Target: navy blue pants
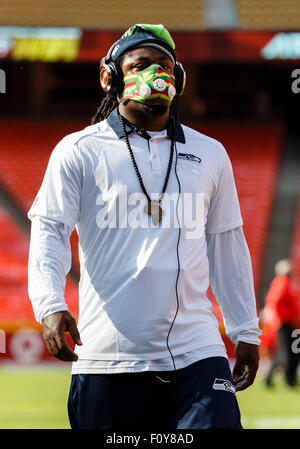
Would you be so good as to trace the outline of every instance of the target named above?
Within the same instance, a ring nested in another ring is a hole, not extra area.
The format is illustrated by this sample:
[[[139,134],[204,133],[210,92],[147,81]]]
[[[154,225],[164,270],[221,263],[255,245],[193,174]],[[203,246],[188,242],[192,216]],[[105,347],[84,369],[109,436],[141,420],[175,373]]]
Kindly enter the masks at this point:
[[[220,428],[241,429],[239,408],[234,391],[234,385],[227,359],[220,357],[212,357],[194,363],[184,368],[173,371],[109,374],[80,374],[72,375],[68,404],[69,419],[72,429],[108,429],[152,431],[156,429],[215,429]]]

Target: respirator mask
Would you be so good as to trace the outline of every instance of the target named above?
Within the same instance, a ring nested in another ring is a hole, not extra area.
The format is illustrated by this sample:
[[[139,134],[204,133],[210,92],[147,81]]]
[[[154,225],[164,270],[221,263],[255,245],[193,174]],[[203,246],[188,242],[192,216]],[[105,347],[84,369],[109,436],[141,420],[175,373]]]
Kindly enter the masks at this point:
[[[176,94],[175,83],[175,77],[158,64],[153,64],[145,69],[136,73],[124,76],[124,89],[119,98],[119,102],[122,102],[126,100],[133,100],[149,106],[168,106],[172,101]]]

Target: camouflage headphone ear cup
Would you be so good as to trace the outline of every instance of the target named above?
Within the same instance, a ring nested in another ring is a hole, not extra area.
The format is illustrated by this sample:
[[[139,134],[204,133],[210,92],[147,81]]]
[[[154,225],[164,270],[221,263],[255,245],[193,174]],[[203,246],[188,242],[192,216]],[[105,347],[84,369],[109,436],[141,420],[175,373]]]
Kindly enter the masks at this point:
[[[100,84],[105,93],[109,92],[112,96],[119,95],[123,92],[124,86],[123,77],[123,73],[121,68],[118,63],[112,62],[106,62],[103,59],[100,64]],[[107,85],[105,88],[101,82],[101,71],[105,70],[106,74],[106,81]]]
[[[186,74],[184,69],[181,63],[177,61],[174,68],[175,83],[176,95],[179,96],[183,94],[185,86],[186,80]]]

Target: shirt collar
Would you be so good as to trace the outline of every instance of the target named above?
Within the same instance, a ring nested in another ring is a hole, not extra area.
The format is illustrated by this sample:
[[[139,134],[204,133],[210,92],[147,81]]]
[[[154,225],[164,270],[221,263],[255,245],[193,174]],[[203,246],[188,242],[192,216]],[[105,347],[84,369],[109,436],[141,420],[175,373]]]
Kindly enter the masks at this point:
[[[113,130],[119,139],[125,137],[123,131],[118,114],[118,108],[115,108],[110,114],[107,119],[107,123]],[[125,119],[124,120],[126,130],[128,134],[135,132],[139,135],[149,140],[150,138],[149,134],[144,130],[139,129],[135,127],[135,126]],[[182,143],[186,143],[185,136],[181,124],[176,120],[175,127],[175,140]],[[172,138],[173,127],[171,118],[168,122],[166,128],[168,137]]]

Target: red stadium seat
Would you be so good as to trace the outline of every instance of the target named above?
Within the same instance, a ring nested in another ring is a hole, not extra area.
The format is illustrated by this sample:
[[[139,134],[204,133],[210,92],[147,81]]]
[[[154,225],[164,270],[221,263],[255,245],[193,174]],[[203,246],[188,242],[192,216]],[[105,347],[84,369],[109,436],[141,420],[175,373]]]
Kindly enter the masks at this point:
[[[19,323],[35,321],[32,308],[28,295],[27,282],[27,272],[28,258],[29,240],[22,230],[18,228],[7,213],[0,207],[0,283],[1,287],[0,292],[0,327],[5,329],[10,322]],[[66,284],[66,291],[65,289],[66,300],[72,313],[76,316],[78,315],[78,296],[76,283],[72,279],[68,278]]]
[[[291,259],[293,264],[294,278],[295,285],[300,286],[300,190],[299,192],[299,196],[297,209],[296,214],[296,220],[294,228],[294,232],[291,251],[290,256]],[[300,297],[300,291],[299,293],[299,299]]]
[[[67,134],[82,128],[85,124],[76,122],[68,123],[60,121],[2,120],[0,126],[1,135],[0,150],[0,182],[10,198],[14,201],[25,216],[33,201],[41,184],[51,152],[60,139]],[[0,278],[1,286],[0,293],[1,325],[5,327],[3,323],[25,321],[32,322],[34,318],[27,290],[27,273],[29,238],[14,223],[10,216],[1,208],[0,213]],[[76,316],[78,315],[78,300],[77,285],[75,281],[68,277],[66,284],[66,299],[71,312]],[[73,265],[78,271],[79,267],[77,251],[78,238],[75,230],[71,237],[71,243],[73,256]]]
[[[206,124],[201,127],[193,122],[192,126],[199,131],[220,141],[226,149],[232,162],[244,224],[244,230],[251,256],[254,278],[255,289],[258,290],[259,286],[266,241],[279,166],[280,146],[282,130],[280,125],[272,124]],[[213,295],[209,291],[209,296],[214,305],[214,311],[222,326],[221,312],[216,304]]]
[[[35,197],[42,182],[43,178],[51,152],[55,146],[65,135],[81,129],[88,124],[80,122],[65,122],[57,120],[52,121],[14,120],[2,120],[0,127],[1,136],[0,151],[0,182],[25,215],[28,211]],[[71,244],[73,256],[73,266],[79,273],[78,254],[78,241],[77,234],[74,230],[71,237]]]
[[[230,157],[233,167],[244,224],[244,229],[252,259],[255,285],[258,289],[262,260],[269,223],[279,165],[281,127],[276,125],[240,124],[206,124],[202,126],[193,125],[197,130],[218,140],[224,145]]]

